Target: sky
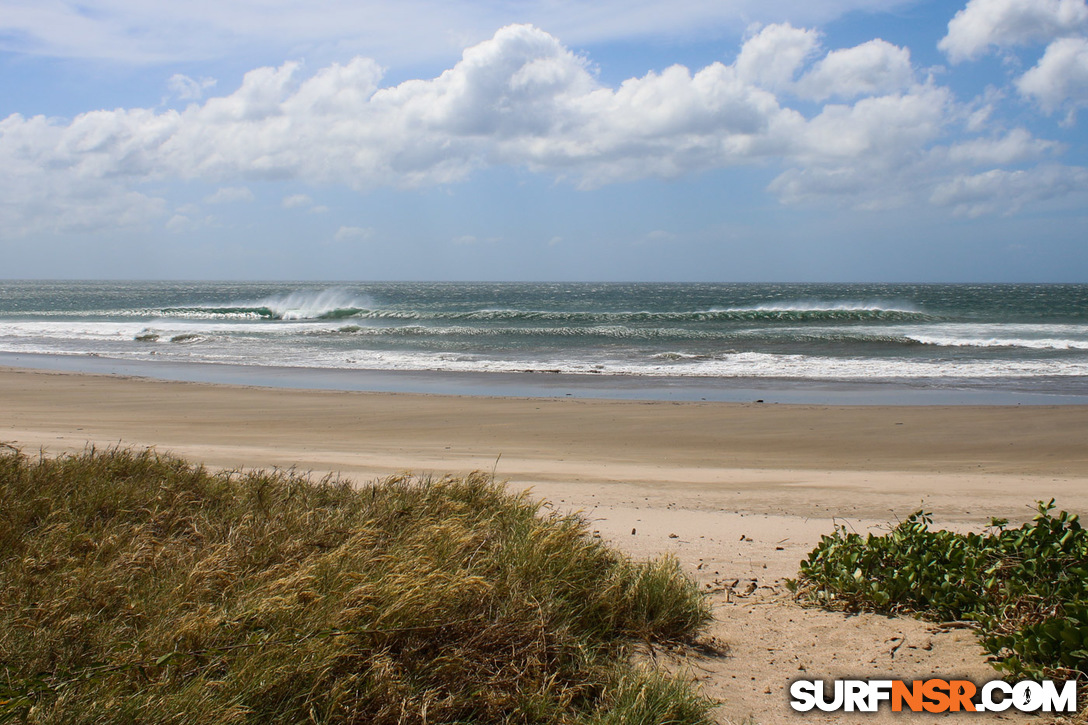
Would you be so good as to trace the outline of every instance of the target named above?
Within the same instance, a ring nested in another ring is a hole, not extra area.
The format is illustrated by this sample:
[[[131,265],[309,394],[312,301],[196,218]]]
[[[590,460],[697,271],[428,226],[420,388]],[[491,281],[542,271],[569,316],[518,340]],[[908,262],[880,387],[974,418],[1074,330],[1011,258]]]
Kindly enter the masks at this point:
[[[1088,7],[1085,0],[683,0],[668,4],[653,0],[188,0],[0,0],[0,278],[916,282],[1088,282]]]

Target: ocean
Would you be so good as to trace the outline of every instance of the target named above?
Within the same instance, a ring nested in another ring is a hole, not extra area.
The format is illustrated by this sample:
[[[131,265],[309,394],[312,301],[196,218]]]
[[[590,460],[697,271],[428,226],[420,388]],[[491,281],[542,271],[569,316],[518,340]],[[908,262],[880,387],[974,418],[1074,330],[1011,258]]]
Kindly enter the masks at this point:
[[[157,370],[215,370],[212,365],[248,368],[261,383],[260,370],[292,370],[305,387],[305,374],[337,370],[342,382],[367,372],[406,371],[435,375],[488,374],[529,382],[553,374],[578,390],[689,390],[692,398],[714,391],[895,389],[939,392],[965,391],[1078,398],[1088,395],[1088,285],[728,284],[133,282],[0,281],[0,363],[43,367],[42,360],[64,361],[68,369],[133,370],[155,377]],[[366,384],[321,384],[314,387],[366,388]]]

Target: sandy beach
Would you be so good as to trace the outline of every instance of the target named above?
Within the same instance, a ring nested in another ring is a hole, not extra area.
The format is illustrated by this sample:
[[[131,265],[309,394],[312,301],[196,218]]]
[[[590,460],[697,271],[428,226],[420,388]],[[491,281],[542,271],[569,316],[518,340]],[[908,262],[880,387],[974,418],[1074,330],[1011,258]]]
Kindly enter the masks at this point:
[[[281,467],[367,480],[408,470],[423,475],[484,470],[563,509],[582,510],[594,531],[636,557],[674,552],[714,598],[717,620],[709,634],[726,647],[727,655],[687,661],[711,695],[722,700],[721,722],[844,722],[841,716],[799,716],[788,709],[786,687],[795,677],[824,678],[846,675],[915,679],[934,674],[984,680],[994,677],[970,631],[941,629],[912,619],[844,615],[799,607],[790,597],[782,580],[796,574],[797,563],[837,521],[865,532],[925,506],[942,526],[979,528],[994,516],[1020,521],[1031,517],[1035,500],[1055,498],[1058,508],[1088,512],[1088,406],[824,406],[604,400],[564,398],[500,398],[298,390],[200,384],[0,368],[0,443],[51,455],[95,446],[147,446],[222,468]],[[1018,715],[965,716],[964,721],[1017,721]],[[891,722],[903,716],[881,713],[865,722]]]

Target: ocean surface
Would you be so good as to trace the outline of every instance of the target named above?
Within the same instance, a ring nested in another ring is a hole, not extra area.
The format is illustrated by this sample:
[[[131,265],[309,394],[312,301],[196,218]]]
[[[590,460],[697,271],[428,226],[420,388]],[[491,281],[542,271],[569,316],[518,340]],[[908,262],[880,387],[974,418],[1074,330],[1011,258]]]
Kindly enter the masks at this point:
[[[910,389],[1004,391],[1081,396],[1088,394],[1088,285],[594,284],[96,282],[0,281],[0,354],[60,356],[162,364],[198,363],[315,370],[562,374],[602,379],[699,380],[703,388],[714,386],[892,385]]]

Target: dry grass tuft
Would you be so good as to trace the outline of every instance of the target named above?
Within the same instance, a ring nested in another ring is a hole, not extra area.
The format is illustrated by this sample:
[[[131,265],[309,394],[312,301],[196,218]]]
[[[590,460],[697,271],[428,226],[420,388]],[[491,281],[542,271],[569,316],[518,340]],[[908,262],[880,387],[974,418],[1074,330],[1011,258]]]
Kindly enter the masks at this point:
[[[285,473],[220,474],[148,451],[89,451],[79,456],[30,460],[14,451],[0,454],[0,719],[32,723],[580,723],[704,723],[711,706],[687,679],[632,666],[629,647],[633,641],[687,642],[710,618],[706,602],[673,558],[635,563],[589,536],[581,518],[543,513],[540,504],[508,493],[484,474],[430,481],[398,477],[359,489],[331,479],[316,483]]]

